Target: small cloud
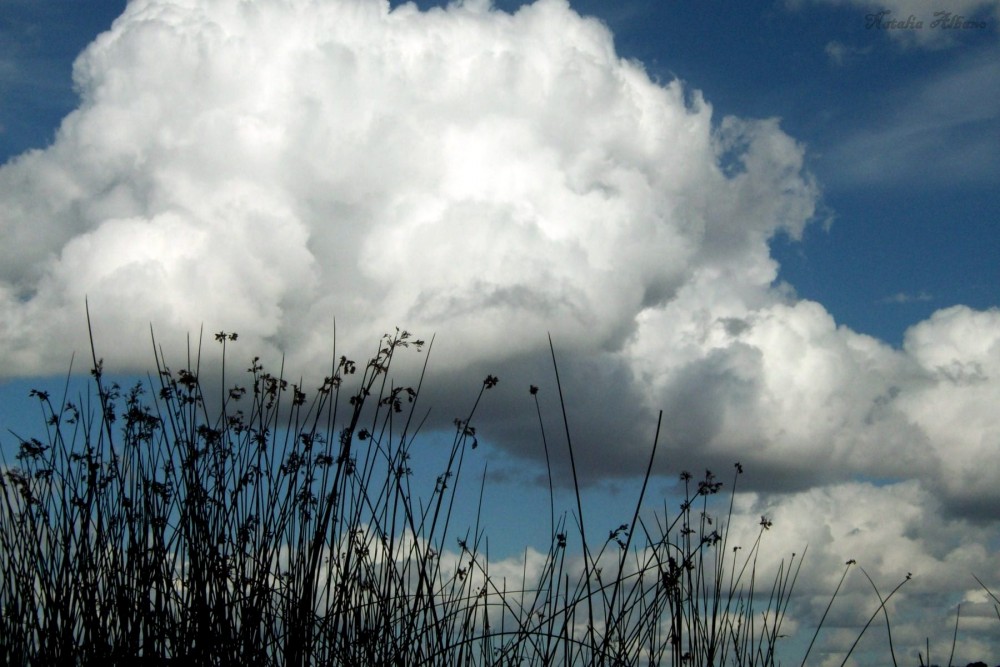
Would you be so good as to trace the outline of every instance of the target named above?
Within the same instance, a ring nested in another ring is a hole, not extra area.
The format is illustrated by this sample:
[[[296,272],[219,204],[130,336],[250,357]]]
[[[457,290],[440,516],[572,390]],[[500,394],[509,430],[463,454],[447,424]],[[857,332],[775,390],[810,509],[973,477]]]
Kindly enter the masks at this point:
[[[862,48],[845,44],[835,40],[832,40],[826,44],[824,51],[829,58],[831,63],[839,67],[859,59],[872,51],[872,46]]]
[[[904,304],[918,302],[925,302],[930,301],[934,298],[931,294],[925,291],[921,291],[915,294],[901,292],[882,298],[878,303],[887,304]]]

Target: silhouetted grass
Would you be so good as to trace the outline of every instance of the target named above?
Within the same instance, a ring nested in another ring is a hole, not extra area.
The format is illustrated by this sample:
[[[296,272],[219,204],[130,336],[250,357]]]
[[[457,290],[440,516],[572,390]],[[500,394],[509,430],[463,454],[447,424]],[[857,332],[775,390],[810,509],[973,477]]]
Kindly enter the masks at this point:
[[[772,522],[763,516],[752,545],[731,544],[730,529],[739,463],[721,513],[713,505],[724,485],[714,474],[682,475],[685,496],[678,511],[641,516],[659,437],[658,423],[648,467],[630,522],[616,527],[597,545],[584,534],[582,491],[576,483],[576,512],[558,517],[550,499],[551,540],[541,566],[515,585],[493,573],[480,526],[455,528],[452,518],[467,453],[477,445],[474,417],[483,395],[500,381],[490,374],[472,395],[468,412],[456,420],[450,451],[432,489],[414,489],[411,451],[422,422],[417,411],[423,372],[415,386],[397,386],[389,371],[399,353],[422,350],[425,343],[400,330],[383,337],[374,356],[363,365],[338,357],[315,392],[268,372],[255,357],[238,384],[226,384],[226,355],[237,334],[216,333],[223,357],[220,410],[210,414],[200,378],[201,343],[182,368],[172,368],[154,343],[155,375],[127,389],[106,381],[101,360],[93,354],[92,392],[77,399],[33,390],[46,415],[45,437],[21,439],[17,462],[0,476],[0,661],[6,664],[51,664],[183,659],[193,664],[480,665],[771,665],[803,556],[779,563],[774,581],[756,580],[760,543]],[[570,426],[563,413],[567,452],[576,480]],[[546,459],[556,455],[538,411]],[[876,588],[886,623],[885,602]]]

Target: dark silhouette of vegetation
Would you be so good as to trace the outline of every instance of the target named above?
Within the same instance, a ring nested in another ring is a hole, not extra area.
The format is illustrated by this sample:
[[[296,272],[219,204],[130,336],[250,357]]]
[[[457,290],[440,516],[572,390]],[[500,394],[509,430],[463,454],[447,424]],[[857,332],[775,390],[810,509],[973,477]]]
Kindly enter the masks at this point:
[[[487,375],[456,427],[446,462],[425,498],[412,485],[413,445],[423,422],[418,410],[423,371],[414,386],[398,386],[390,374],[391,362],[405,350],[433,347],[398,329],[382,338],[376,354],[364,365],[336,356],[328,375],[314,392],[271,373],[254,357],[240,383],[227,384],[226,355],[238,334],[216,333],[223,357],[219,413],[210,414],[200,376],[201,343],[183,368],[172,368],[154,341],[155,376],[128,388],[106,381],[102,361],[93,353],[91,394],[77,398],[34,390],[47,421],[43,438],[20,438],[16,464],[5,465],[0,484],[0,663],[50,664],[182,659],[195,664],[336,665],[771,665],[803,557],[792,554],[765,586],[756,580],[760,544],[773,522],[762,516],[753,544],[735,545],[729,534],[741,464],[735,464],[728,503],[718,515],[713,506],[724,485],[710,470],[699,480],[683,472],[684,499],[676,513],[641,514],[660,434],[657,424],[645,477],[630,520],[613,528],[597,547],[586,538],[579,484],[574,514],[558,516],[550,499],[551,542],[538,571],[515,584],[493,574],[480,525],[459,533],[451,517],[470,450],[477,448],[476,411],[485,394],[501,380]],[[881,614],[889,627],[886,604],[905,581],[884,597],[871,582],[881,603],[869,624]],[[537,409],[546,462],[554,453]],[[563,410],[567,455],[573,464],[573,439]]]

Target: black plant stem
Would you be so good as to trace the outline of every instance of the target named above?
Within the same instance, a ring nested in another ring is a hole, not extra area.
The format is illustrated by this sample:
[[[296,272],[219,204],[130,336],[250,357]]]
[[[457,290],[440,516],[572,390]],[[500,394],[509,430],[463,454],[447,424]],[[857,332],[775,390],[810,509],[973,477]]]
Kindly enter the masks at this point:
[[[634,512],[626,539],[625,545],[620,554],[618,571],[610,601],[607,608],[609,614],[613,615],[615,611],[615,605],[623,578],[624,564],[629,552],[640,512],[651,474],[659,439],[663,414],[661,409],[658,418],[657,425],[650,457]],[[610,629],[618,627],[619,618],[616,621],[608,624],[608,631],[606,631],[602,648],[602,656],[611,635]]]
[[[587,539],[585,533],[585,524],[579,483],[573,450],[565,404],[552,338],[550,333],[548,336],[551,354],[567,441],[577,507],[584,561],[584,575],[587,592],[588,620],[588,633],[590,645],[593,646],[594,621],[591,580],[591,565]]]

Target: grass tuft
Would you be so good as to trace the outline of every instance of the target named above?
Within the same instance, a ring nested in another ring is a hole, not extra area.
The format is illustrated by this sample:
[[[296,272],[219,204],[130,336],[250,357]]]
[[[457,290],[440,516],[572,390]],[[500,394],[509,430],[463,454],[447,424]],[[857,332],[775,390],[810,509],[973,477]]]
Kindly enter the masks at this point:
[[[658,421],[646,472],[630,522],[615,527],[596,545],[586,538],[580,485],[572,518],[556,514],[548,445],[541,410],[537,410],[549,473],[551,540],[539,566],[513,582],[491,570],[488,543],[479,525],[456,528],[451,520],[468,453],[477,447],[476,408],[500,379],[489,374],[478,388],[467,414],[455,419],[450,452],[431,489],[413,488],[414,446],[424,420],[417,411],[427,360],[415,386],[398,385],[389,371],[396,356],[434,347],[399,329],[381,338],[374,356],[363,364],[335,354],[327,377],[313,390],[271,372],[255,357],[234,385],[225,364],[237,333],[215,333],[223,360],[218,413],[209,413],[200,375],[202,341],[180,368],[171,365],[153,339],[155,373],[130,388],[109,382],[93,349],[90,394],[59,397],[34,389],[45,418],[44,437],[19,439],[18,459],[0,477],[0,662],[7,665],[183,660],[201,664],[315,665],[772,665],[804,554],[780,563],[774,580],[761,585],[756,574],[761,542],[773,523],[763,516],[752,545],[731,544],[733,503],[742,466],[737,462],[721,515],[714,508],[724,485],[710,470],[699,480],[683,472],[684,498],[677,512],[642,513],[661,429]],[[576,482],[570,427],[559,385],[568,453]],[[883,599],[872,581],[888,628],[886,604],[899,587]]]

